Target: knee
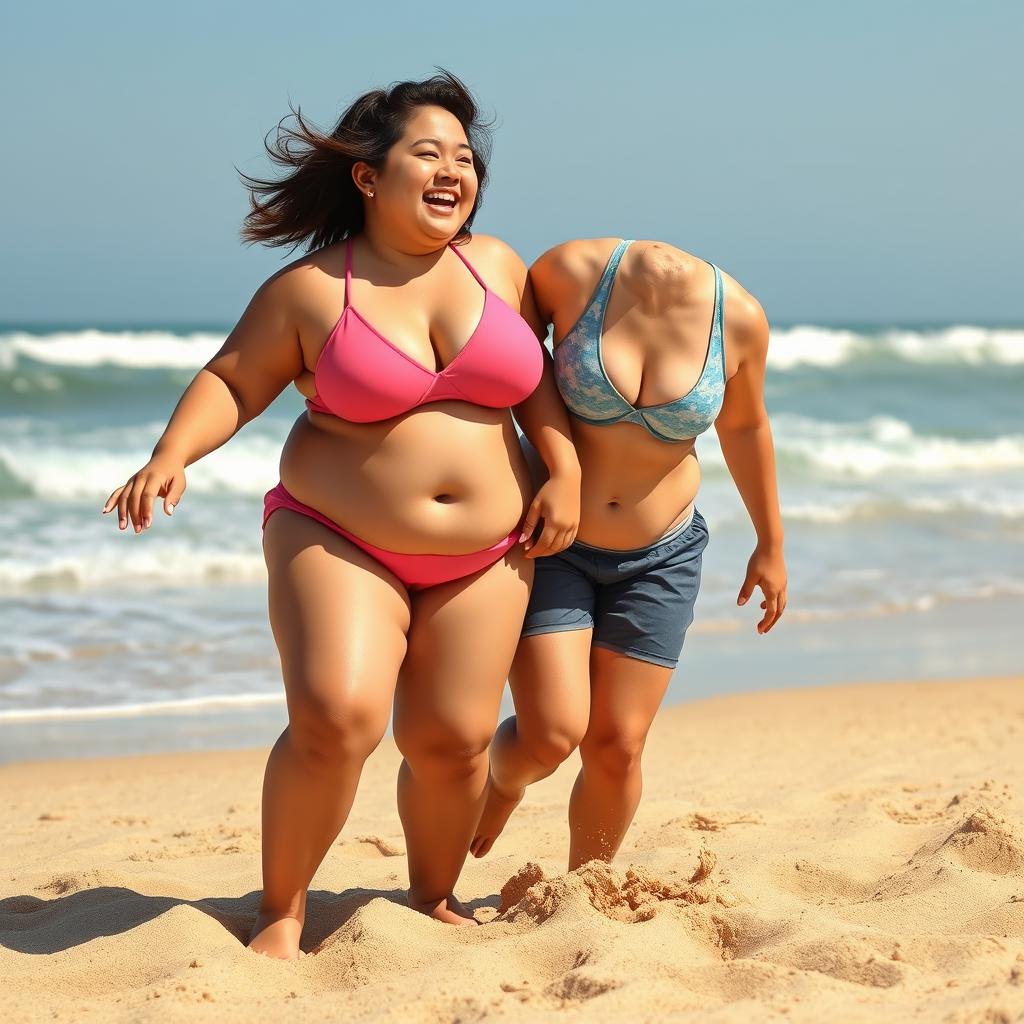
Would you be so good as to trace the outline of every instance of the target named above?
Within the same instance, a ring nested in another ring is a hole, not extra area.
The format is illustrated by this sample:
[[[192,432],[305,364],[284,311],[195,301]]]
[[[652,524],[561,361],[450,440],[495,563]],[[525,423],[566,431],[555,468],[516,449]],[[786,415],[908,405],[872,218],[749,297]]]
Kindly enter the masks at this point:
[[[634,737],[623,735],[606,735],[594,737],[586,737],[581,744],[581,757],[585,769],[597,770],[608,776],[624,778],[639,770],[645,741],[645,737]]]
[[[518,737],[527,756],[542,767],[553,769],[565,761],[580,744],[583,734],[582,730],[577,731],[569,727],[550,727],[537,731],[522,731]]]
[[[356,703],[307,697],[289,708],[288,734],[291,747],[303,759],[313,764],[324,765],[364,761],[380,742],[386,729],[387,721],[380,713]]]
[[[401,724],[396,721],[394,728],[394,738],[399,749],[415,776],[440,783],[457,781],[471,777],[486,766],[491,734],[467,729],[428,727]]]

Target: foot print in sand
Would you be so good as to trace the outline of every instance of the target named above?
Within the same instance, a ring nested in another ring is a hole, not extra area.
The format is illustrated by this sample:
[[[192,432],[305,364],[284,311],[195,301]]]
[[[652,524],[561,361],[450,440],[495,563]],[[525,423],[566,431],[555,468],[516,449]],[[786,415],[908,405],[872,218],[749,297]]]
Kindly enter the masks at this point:
[[[666,827],[675,824],[680,824],[686,828],[701,831],[721,831],[732,825],[741,824],[764,824],[763,818],[756,814],[747,814],[728,812],[694,812],[685,817],[673,819],[666,823]]]
[[[355,857],[397,857],[404,856],[406,852],[402,844],[374,835],[366,835],[357,837],[340,839],[337,844],[343,853]]]
[[[657,829],[641,831],[633,843],[632,849],[637,851],[655,849],[659,849],[671,844],[669,838],[672,832],[696,831],[703,832],[719,832],[735,825],[764,825],[764,819],[756,814],[722,811],[708,812],[693,812],[685,816],[668,819]],[[681,837],[680,842],[689,842]]]

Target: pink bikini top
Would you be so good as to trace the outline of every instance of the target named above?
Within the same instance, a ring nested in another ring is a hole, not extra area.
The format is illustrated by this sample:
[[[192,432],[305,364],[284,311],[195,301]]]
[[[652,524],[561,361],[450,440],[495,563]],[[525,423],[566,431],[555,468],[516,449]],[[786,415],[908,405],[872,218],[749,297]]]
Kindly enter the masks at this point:
[[[525,400],[538,385],[544,367],[541,345],[523,318],[488,287],[457,247],[453,249],[485,291],[484,307],[479,323],[466,344],[440,372],[432,371],[396,347],[372,327],[350,303],[352,246],[349,240],[346,249],[345,306],[316,363],[314,378],[316,396],[305,401],[310,410],[361,423],[377,422],[401,415],[423,404],[445,400],[457,400],[494,408],[508,408]]]

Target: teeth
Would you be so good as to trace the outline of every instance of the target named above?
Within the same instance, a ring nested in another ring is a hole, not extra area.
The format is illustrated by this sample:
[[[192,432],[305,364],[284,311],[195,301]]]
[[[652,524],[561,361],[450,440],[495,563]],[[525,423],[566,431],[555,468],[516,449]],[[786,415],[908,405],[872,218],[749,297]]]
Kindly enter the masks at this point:
[[[455,204],[456,200],[454,196],[449,193],[437,192],[426,193],[425,199],[438,199]]]

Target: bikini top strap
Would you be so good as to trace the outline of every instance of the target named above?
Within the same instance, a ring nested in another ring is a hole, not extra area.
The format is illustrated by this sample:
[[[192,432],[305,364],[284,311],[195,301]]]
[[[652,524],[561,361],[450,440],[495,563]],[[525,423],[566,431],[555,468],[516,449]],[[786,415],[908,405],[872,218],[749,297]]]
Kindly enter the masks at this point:
[[[452,243],[449,243],[449,246],[461,260],[484,290],[487,291],[488,289],[486,284],[465,255],[460,250],[460,248]]]
[[[599,302],[602,308],[607,303],[619,265],[628,247],[632,244],[633,240],[625,239],[618,244],[612,253],[596,289],[590,305]]]
[[[712,339],[717,339],[717,343],[724,351],[724,305],[723,298],[724,288],[722,275],[720,269],[712,263],[715,276],[715,304],[713,316]]]
[[[348,307],[350,294],[352,267],[352,240],[350,237],[346,242],[345,279],[344,304],[343,309]]]

